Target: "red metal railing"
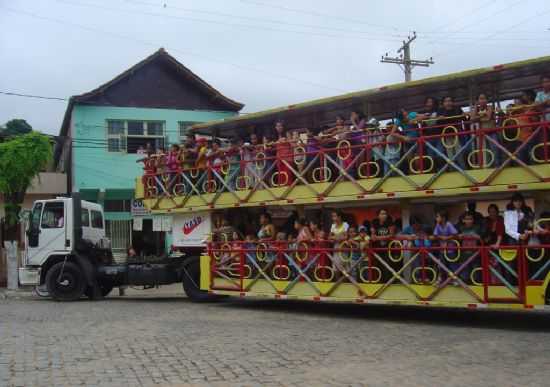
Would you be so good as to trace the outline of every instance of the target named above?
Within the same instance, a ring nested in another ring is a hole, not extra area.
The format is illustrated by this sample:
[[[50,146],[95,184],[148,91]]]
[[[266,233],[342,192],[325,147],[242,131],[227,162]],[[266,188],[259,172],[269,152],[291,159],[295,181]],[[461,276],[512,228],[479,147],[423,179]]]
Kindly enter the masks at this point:
[[[404,236],[397,236],[369,243],[357,241],[317,241],[294,243],[278,241],[256,242],[239,241],[209,243],[207,251],[211,258],[210,289],[235,291],[240,293],[250,291],[260,279],[271,285],[273,294],[288,295],[298,282],[304,282],[320,296],[329,298],[341,284],[348,284],[357,290],[357,297],[376,299],[391,285],[400,285],[408,289],[420,301],[431,301],[446,287],[459,287],[480,303],[496,302],[525,303],[527,285],[542,285],[550,268],[550,245],[541,243],[504,245],[497,249],[483,245],[478,238],[458,236],[450,241],[432,241],[420,238],[412,240]],[[490,289],[500,287],[507,289],[505,297],[491,296]],[[428,295],[419,290],[418,286],[432,289]],[[330,283],[328,290],[321,290],[319,283]],[[283,290],[274,284],[278,281],[286,281]],[[377,284],[370,292],[363,284]]]
[[[495,123],[495,127],[479,129],[478,123],[459,119],[445,124],[415,127],[403,132],[393,132],[386,128],[365,129],[365,133],[359,132],[349,132],[341,139],[327,139],[323,143],[291,142],[291,153],[277,154],[276,144],[241,147],[240,151],[231,155],[239,161],[231,161],[218,155],[209,159],[206,167],[199,168],[189,164],[194,161],[185,160],[184,153],[178,154],[178,166],[169,170],[166,164],[166,156],[153,156],[144,160],[146,172],[143,177],[146,198],[166,198],[200,196],[206,193],[215,194],[213,199],[203,199],[205,205],[213,205],[222,192],[228,192],[233,194],[237,203],[248,201],[256,190],[267,190],[274,200],[287,199],[296,185],[304,185],[316,197],[328,196],[339,182],[350,181],[363,194],[377,192],[390,176],[398,176],[411,185],[411,189],[428,189],[444,172],[457,171],[475,186],[490,184],[503,169],[512,165],[519,166],[540,181],[548,181],[547,177],[539,174],[532,166],[550,163],[549,122],[529,121],[539,118],[540,113],[530,113],[525,115],[508,117]],[[492,172],[482,181],[478,181],[469,171],[482,168],[492,168]],[[413,175],[431,173],[427,182],[419,183],[409,177]],[[368,190],[357,180],[378,178],[377,182]],[[330,182],[329,186],[319,190],[309,185],[318,182]],[[275,194],[270,188],[285,187],[284,192]],[[249,190],[244,199],[235,192]],[[174,206],[184,206],[180,203]]]

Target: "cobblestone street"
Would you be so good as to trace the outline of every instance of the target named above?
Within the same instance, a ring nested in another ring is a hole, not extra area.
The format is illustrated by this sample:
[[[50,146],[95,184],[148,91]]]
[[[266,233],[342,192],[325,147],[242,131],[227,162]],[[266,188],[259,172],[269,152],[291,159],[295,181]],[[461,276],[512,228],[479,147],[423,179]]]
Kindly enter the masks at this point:
[[[258,300],[232,300],[211,304],[194,304],[175,293],[162,293],[155,298],[131,293],[123,298],[114,296],[99,302],[60,303],[34,297],[0,300],[0,386],[186,386],[190,385],[237,386],[295,385],[306,386],[336,385],[379,386],[542,386],[550,384],[550,316],[549,312],[509,313],[349,305],[320,304]]]

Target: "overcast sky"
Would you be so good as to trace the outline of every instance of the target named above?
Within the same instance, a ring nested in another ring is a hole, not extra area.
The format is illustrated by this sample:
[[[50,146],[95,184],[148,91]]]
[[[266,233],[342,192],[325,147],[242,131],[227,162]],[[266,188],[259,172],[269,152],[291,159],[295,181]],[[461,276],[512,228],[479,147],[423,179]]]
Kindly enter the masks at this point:
[[[245,104],[244,113],[402,81],[404,75],[397,65],[380,63],[380,56],[388,51],[393,56],[407,34],[417,30],[418,37],[412,47],[413,58],[420,59],[434,58],[435,64],[429,68],[417,67],[412,74],[414,79],[550,54],[550,2],[546,0],[464,0],[460,1],[412,0],[271,0],[0,0],[0,91],[63,98],[86,92],[111,79],[161,47],[224,94]],[[0,95],[0,124],[14,118],[25,118],[35,129],[54,134],[58,133],[67,102]]]

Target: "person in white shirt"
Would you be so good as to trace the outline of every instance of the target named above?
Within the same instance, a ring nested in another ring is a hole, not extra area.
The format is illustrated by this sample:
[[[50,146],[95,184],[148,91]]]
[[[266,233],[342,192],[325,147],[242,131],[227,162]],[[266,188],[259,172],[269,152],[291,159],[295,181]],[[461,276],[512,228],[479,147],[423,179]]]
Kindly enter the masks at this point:
[[[334,246],[335,252],[332,256],[332,261],[334,269],[338,270],[342,268],[342,256],[348,253],[341,251],[337,251],[343,247],[341,243],[347,239],[348,237],[349,224],[343,220],[343,214],[339,211],[335,210],[331,212],[332,223],[329,238],[330,240],[334,241]]]
[[[525,200],[520,193],[515,193],[511,201],[508,205],[504,215],[505,233],[508,244],[518,244],[519,242],[528,240],[531,232],[533,219],[533,210],[525,204]]]
[[[347,239],[347,233],[349,229],[349,224],[343,220],[343,215],[340,211],[336,211],[336,210],[331,212],[332,223],[330,231],[330,239],[337,242],[342,241]]]

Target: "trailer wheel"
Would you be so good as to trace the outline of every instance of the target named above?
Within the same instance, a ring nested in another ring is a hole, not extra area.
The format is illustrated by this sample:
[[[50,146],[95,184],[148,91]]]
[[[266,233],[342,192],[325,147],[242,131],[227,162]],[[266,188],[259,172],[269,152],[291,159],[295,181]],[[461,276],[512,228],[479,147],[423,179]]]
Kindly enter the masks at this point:
[[[200,289],[200,260],[197,256],[189,259],[189,262],[183,267],[183,273],[182,277],[183,287],[186,294],[193,302],[204,302],[216,300],[218,298],[215,296],[210,294],[206,291]]]
[[[83,295],[85,287],[85,280],[82,272],[79,266],[71,262],[59,262],[51,267],[46,274],[45,280],[48,292],[55,300],[62,301],[73,301],[78,299]]]

